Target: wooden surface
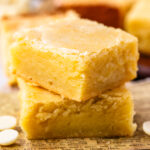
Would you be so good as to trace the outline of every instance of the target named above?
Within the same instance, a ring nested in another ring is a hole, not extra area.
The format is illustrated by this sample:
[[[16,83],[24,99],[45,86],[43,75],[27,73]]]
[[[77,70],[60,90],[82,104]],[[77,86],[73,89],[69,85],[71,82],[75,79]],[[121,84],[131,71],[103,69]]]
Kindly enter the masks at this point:
[[[88,139],[90,138],[82,139],[70,139],[50,140],[33,140],[31,141],[26,139],[19,126],[18,125],[16,129],[19,131],[20,135],[19,139],[17,140],[16,144],[13,145],[8,147],[0,147],[0,150],[150,150],[150,136],[147,136],[142,130],[142,123],[147,120],[150,120],[150,81],[148,80],[146,81],[139,82],[133,83],[129,83],[128,86],[129,88],[132,92],[134,96],[135,107],[136,113],[135,117],[135,121],[138,125],[138,127],[134,137],[118,138],[109,138],[105,139],[99,138],[94,139],[96,138]],[[0,98],[0,115],[5,115],[10,114],[15,116],[19,119],[19,102],[17,94],[17,90],[7,88],[5,85],[1,90],[3,93],[1,91]]]

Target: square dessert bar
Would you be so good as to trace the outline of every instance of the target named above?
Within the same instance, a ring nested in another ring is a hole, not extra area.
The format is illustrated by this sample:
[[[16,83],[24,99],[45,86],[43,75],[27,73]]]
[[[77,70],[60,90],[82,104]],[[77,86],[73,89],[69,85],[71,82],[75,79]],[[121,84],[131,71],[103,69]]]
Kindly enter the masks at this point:
[[[12,85],[16,84],[16,76],[12,74],[11,60],[10,55],[9,47],[13,42],[14,41],[13,34],[16,32],[25,28],[29,28],[39,26],[43,24],[47,24],[48,22],[56,20],[61,18],[70,17],[78,17],[78,16],[75,12],[71,11],[68,11],[68,12],[60,14],[50,15],[26,15],[10,17],[5,17],[1,19],[1,38],[2,42],[1,43],[2,48],[1,48],[2,53],[3,67],[5,71],[9,78],[9,82],[11,86]]]
[[[60,138],[64,138],[79,137],[77,138],[86,137],[103,137],[126,136],[132,136],[136,128],[136,124],[133,123],[133,117],[134,113],[133,106],[133,102],[131,94],[125,87],[122,87],[105,92],[100,97],[96,97],[83,102],[79,102],[72,100],[64,98],[58,95],[41,88],[33,86],[31,84],[19,79],[20,94],[21,102],[21,113],[20,124],[28,139],[37,139]]]
[[[125,27],[127,31],[138,37],[139,41],[139,49],[141,53],[150,55],[150,1],[148,0],[139,0],[131,10],[128,14],[125,20]]]
[[[44,88],[57,93],[64,97],[78,101],[86,100],[92,97],[99,96],[103,92],[107,90],[115,88],[136,77],[138,55],[137,44],[137,39],[131,35],[119,29],[110,28],[96,22],[91,21],[83,19],[75,18],[73,19],[69,18],[50,23],[46,25],[40,26],[40,27],[22,31],[17,33],[15,37],[16,41],[14,43],[11,47],[12,64],[14,73],[26,80]]]
[[[72,9],[78,12],[81,16],[81,17],[86,18],[93,20],[95,20],[109,26],[118,27],[122,27],[123,25],[123,21],[126,14],[135,1],[136,0],[54,0],[54,4],[56,7],[57,8],[64,11],[70,9]]]

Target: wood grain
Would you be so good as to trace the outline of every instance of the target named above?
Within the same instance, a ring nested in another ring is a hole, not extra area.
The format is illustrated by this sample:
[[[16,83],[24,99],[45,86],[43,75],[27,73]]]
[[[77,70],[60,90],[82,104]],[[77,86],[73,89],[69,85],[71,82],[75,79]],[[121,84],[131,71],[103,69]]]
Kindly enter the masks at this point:
[[[20,132],[20,136],[16,143],[16,144],[13,145],[8,147],[0,147],[0,150],[150,150],[150,137],[145,134],[142,130],[142,123],[147,120],[150,120],[150,81],[148,80],[146,81],[131,83],[127,85],[132,92],[134,97],[135,107],[136,113],[135,117],[135,121],[138,125],[138,127],[134,137],[118,138],[94,138],[88,139],[90,138],[80,139],[62,139],[56,140],[27,140],[18,125],[16,129]],[[0,115],[5,115],[10,114],[15,116],[19,119],[19,102],[17,94],[17,90],[7,90],[7,92],[3,93],[0,94]]]

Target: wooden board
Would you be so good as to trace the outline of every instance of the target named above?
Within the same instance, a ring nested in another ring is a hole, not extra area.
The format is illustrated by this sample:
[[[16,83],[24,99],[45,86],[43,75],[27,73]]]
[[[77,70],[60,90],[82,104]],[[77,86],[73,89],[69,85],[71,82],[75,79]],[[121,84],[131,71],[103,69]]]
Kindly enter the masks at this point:
[[[16,129],[20,132],[20,136],[16,143],[16,144],[13,145],[8,147],[0,147],[0,150],[32,150],[150,150],[150,137],[145,134],[142,130],[142,123],[147,120],[150,120],[150,81],[146,80],[148,81],[137,82],[128,84],[129,89],[131,90],[134,96],[135,108],[136,112],[135,121],[138,125],[138,127],[134,137],[118,138],[94,138],[88,139],[90,138],[82,139],[67,139],[45,140],[27,140],[18,125]],[[17,90],[8,89],[7,87],[2,87],[3,91],[5,91],[5,93],[1,93],[0,96],[0,115],[5,115],[10,114],[15,116],[19,119],[19,102],[17,94]]]

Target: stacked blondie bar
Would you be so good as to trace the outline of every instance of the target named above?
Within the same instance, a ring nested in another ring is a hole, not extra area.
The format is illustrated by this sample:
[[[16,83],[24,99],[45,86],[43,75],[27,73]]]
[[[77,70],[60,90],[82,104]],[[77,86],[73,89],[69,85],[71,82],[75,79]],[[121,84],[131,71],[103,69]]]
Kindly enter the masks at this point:
[[[20,89],[21,110],[20,124],[28,139],[35,139],[60,138],[77,137],[102,137],[125,136],[132,136],[136,128],[136,124],[133,123],[134,109],[132,95],[125,86],[126,82],[136,77],[138,54],[137,43],[137,39],[124,31],[105,26],[96,22],[76,17],[61,17],[47,23],[34,27],[21,30],[13,35],[13,41],[9,47],[10,53],[11,66],[13,73],[17,78]]]

